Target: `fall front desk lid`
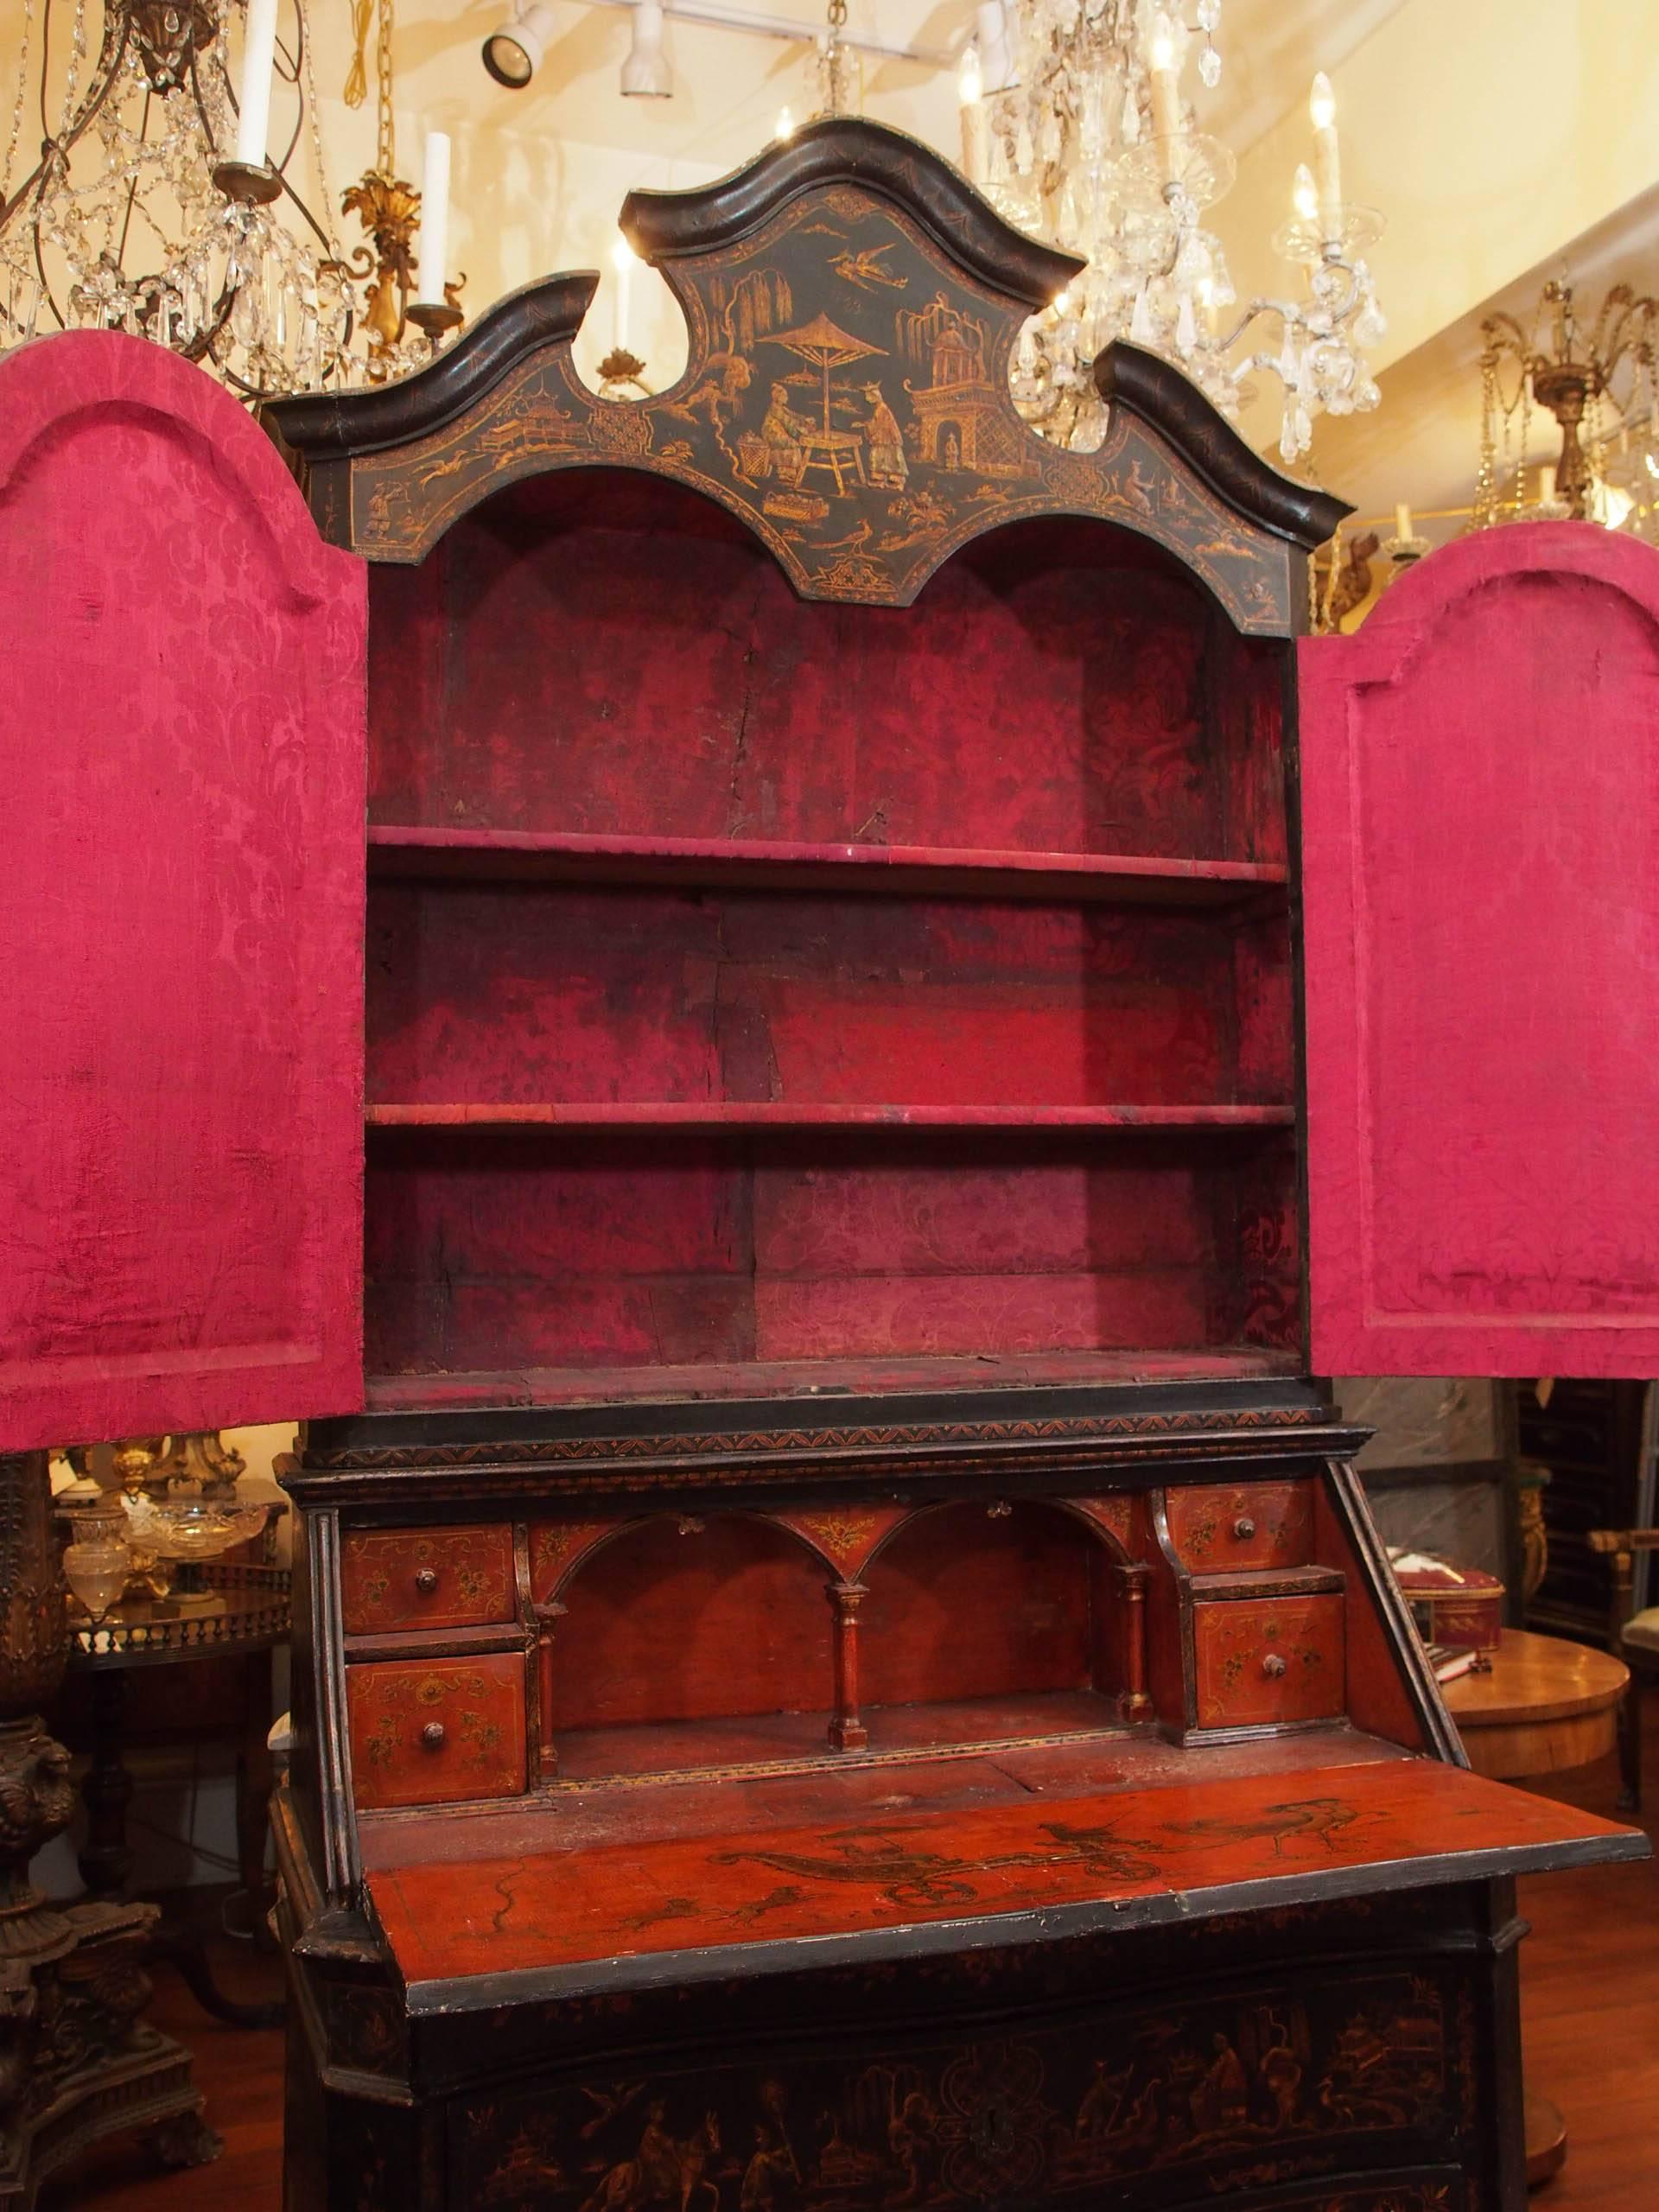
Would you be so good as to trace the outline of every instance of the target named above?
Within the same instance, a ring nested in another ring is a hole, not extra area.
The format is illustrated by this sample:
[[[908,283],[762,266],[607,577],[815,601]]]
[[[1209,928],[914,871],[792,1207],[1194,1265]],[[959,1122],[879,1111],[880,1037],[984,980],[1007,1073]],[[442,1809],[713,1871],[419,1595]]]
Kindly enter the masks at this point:
[[[1026,1942],[1369,1893],[1643,1858],[1651,1847],[1645,1834],[1435,1762],[1394,1759],[1079,1797],[1026,1796],[1020,1802],[645,1841],[493,1859],[385,1867],[368,1877],[372,1904],[403,1976],[412,2015],[676,1982]]]

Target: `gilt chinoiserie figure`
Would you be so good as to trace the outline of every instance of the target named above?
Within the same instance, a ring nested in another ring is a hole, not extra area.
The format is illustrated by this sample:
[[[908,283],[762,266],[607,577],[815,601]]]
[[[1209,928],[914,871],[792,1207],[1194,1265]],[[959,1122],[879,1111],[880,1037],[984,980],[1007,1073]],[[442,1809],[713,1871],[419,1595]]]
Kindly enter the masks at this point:
[[[1046,445],[1008,399],[1011,347],[1074,264],[1007,228],[944,162],[896,133],[834,119],[701,192],[631,196],[623,225],[685,310],[688,369],[660,396],[601,400],[570,363],[594,276],[559,276],[512,296],[405,384],[272,405],[270,437],[120,338],[79,341],[149,454],[122,507],[251,486],[227,538],[239,591],[204,668],[146,652],[179,588],[113,549],[79,556],[116,642],[99,683],[153,709],[73,816],[26,791],[41,899],[154,754],[158,975],[145,1014],[84,928],[76,1003],[133,1046],[163,1020],[162,976],[191,981],[192,1051],[249,1067],[162,1147],[202,1262],[253,1273],[257,1327],[144,1287],[137,1243],[161,1109],[148,1079],[92,1179],[95,1087],[60,1049],[35,1081],[58,1116],[38,1188],[83,1239],[120,1220],[105,1309],[16,1329],[7,1444],[39,1442],[72,1380],[78,1433],[217,1425],[284,1406],[310,1418],[288,1479],[301,1524],[295,1758],[276,1825],[290,1987],[288,2203],[607,2212],[1017,2212],[1068,2202],[1269,2212],[1518,2212],[1522,2198],[1513,1878],[1642,1852],[1640,1836],[1469,1774],[1369,1518],[1344,1428],[1308,1371],[1589,1371],[1652,1357],[1659,1225],[1647,1190],[1521,1172],[1537,1128],[1563,1147],[1583,1116],[1622,1172],[1655,1078],[1622,1035],[1537,1099],[1513,1058],[1526,1005],[1641,970],[1656,934],[1647,730],[1659,561],[1587,530],[1511,531],[1421,565],[1357,639],[1302,640],[1309,556],[1342,511],[1266,468],[1172,369],[1126,346],[1098,365],[1110,422],[1095,454]],[[43,483],[103,418],[91,398],[11,455]],[[56,742],[96,769],[99,709],[60,686]],[[55,608],[0,510],[0,563],[31,620]],[[1561,719],[1573,709],[1606,787],[1575,795]],[[0,371],[44,409],[41,348]],[[1510,1011],[1495,1030],[1461,1006],[1478,987]],[[1588,864],[1604,831],[1619,841],[1617,883]]]

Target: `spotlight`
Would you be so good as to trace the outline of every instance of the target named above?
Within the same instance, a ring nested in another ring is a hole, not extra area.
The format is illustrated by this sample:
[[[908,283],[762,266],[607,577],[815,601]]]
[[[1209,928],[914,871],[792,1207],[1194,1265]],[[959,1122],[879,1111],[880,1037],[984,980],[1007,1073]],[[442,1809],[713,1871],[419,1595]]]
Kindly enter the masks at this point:
[[[556,26],[553,9],[537,0],[515,0],[512,13],[500,29],[484,39],[481,53],[484,67],[496,83],[514,91],[526,88],[543,58],[546,43]]]
[[[672,95],[672,75],[663,42],[664,10],[658,0],[634,0],[630,54],[621,67],[620,90],[625,96],[664,99]]]

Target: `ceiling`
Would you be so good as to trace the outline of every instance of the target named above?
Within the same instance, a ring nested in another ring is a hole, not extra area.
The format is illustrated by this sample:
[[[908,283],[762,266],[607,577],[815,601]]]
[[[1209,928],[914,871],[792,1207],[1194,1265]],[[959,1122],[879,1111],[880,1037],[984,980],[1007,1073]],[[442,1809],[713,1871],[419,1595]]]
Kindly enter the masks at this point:
[[[1384,210],[1389,228],[1371,258],[1393,330],[1376,354],[1384,404],[1376,415],[1321,423],[1315,451],[1319,474],[1366,512],[1458,505],[1468,499],[1478,443],[1479,321],[1495,303],[1529,314],[1538,284],[1566,257],[1588,294],[1620,275],[1659,289],[1659,57],[1631,43],[1602,0],[1223,0],[1221,84],[1198,98],[1200,120],[1239,156],[1239,182],[1214,218],[1243,288],[1283,288],[1264,241],[1283,213],[1294,163],[1307,156],[1307,84],[1324,67],[1337,83],[1350,194]],[[481,67],[480,44],[507,13],[507,0],[396,0],[395,65],[398,170],[418,181],[424,132],[446,129],[455,141],[452,252],[474,315],[505,290],[559,268],[599,266],[605,276],[576,357],[588,376],[616,334],[616,211],[631,187],[683,188],[722,174],[761,149],[785,103],[801,118],[816,105],[810,42],[823,22],[823,0],[729,0],[729,4],[800,24],[798,43],[669,16],[671,99],[624,99],[618,79],[631,34],[625,6],[550,0],[556,29],[532,86],[517,94],[495,85]],[[338,208],[340,189],[375,157],[374,108],[343,105],[352,10],[340,0],[307,0],[329,174],[326,195],[307,179],[308,196]],[[864,111],[956,155],[959,132],[954,70],[935,61],[871,56],[866,62]],[[849,0],[849,30],[944,55],[959,51],[973,24],[973,0]],[[683,359],[683,325],[659,279],[642,270],[632,276],[628,337],[660,389]],[[27,0],[0,0],[0,100],[9,111]],[[60,54],[74,0],[50,0]],[[1246,425],[1266,445],[1269,417]]]

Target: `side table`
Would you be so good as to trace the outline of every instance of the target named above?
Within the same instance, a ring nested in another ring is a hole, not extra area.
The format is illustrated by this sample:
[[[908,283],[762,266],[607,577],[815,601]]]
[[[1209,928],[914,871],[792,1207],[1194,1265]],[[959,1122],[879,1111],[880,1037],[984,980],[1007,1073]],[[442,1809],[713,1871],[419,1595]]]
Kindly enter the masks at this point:
[[[1466,1674],[1445,1687],[1444,1698],[1475,1771],[1495,1781],[1525,1781],[1593,1762],[1617,1749],[1619,1705],[1630,1681],[1627,1666],[1605,1651],[1534,1632],[1506,1629],[1489,1671]],[[1529,2184],[1535,2188],[1559,2171],[1567,2154],[1565,2121],[1554,2102],[1528,2088],[1524,2098]]]
[[[135,1857],[127,1840],[127,1808],[134,1789],[125,1756],[129,1681],[135,1670],[227,1657],[243,1661],[243,1707],[237,1774],[238,1862],[254,1930],[262,1926],[266,1833],[274,1771],[266,1740],[273,1711],[270,1656],[289,1637],[291,1577],[287,1568],[214,1560],[191,1572],[192,1586],[167,1598],[122,1602],[118,1616],[98,1624],[72,1622],[69,1667],[91,1676],[92,1761],[82,1788],[90,1832],[77,1864],[90,1896],[99,1898],[121,1896]],[[281,2023],[282,2005],[244,2005],[219,1989],[200,1939],[165,1921],[157,1929],[151,1953],[173,1963],[203,2009],[230,2025],[266,2027]]]

